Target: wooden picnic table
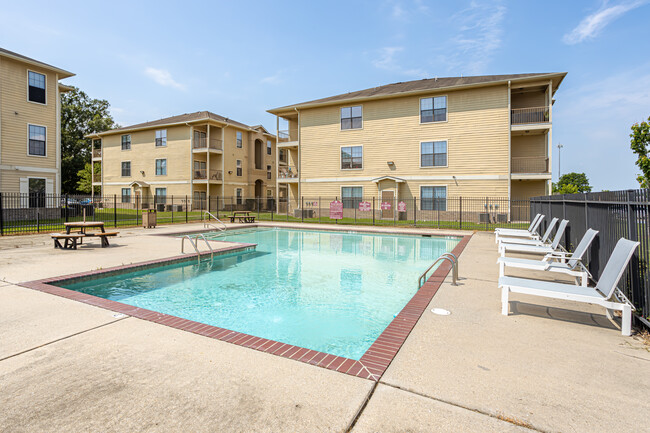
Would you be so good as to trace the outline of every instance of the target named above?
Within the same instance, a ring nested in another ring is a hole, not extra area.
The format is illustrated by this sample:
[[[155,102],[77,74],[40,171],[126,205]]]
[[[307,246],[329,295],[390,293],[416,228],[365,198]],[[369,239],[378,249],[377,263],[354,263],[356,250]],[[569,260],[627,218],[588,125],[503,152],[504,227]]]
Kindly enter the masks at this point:
[[[81,221],[79,222],[72,222],[64,223],[66,230],[66,234],[70,234],[72,229],[79,229],[79,233],[86,235],[86,228],[100,228],[102,233],[105,233],[104,222],[98,221]]]
[[[248,223],[254,223],[255,221],[255,216],[250,216],[250,211],[234,211],[232,216],[230,217],[231,223],[234,223],[236,218],[241,224],[241,222]]]

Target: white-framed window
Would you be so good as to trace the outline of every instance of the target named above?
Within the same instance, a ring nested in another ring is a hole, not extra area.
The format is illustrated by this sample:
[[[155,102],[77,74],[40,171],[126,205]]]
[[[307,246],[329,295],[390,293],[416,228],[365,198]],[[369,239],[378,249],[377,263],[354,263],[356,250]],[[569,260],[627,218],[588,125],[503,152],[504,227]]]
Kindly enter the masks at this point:
[[[28,178],[29,205],[30,208],[34,208],[45,207],[46,195],[46,188],[47,180],[44,178]]]
[[[42,74],[32,71],[28,71],[28,101],[37,103],[42,104],[46,104],[46,76]]]
[[[236,197],[236,204],[241,205],[243,202],[243,192],[242,188],[237,188],[235,189]]]
[[[420,99],[420,123],[444,122],[447,121],[447,96],[441,96],[437,97],[425,98]]]
[[[236,160],[236,176],[242,176],[243,174],[242,165],[242,161],[240,160]]]
[[[446,211],[446,206],[447,190],[446,186],[421,186],[420,190],[421,194],[421,210],[427,210]]]
[[[236,146],[237,148],[241,148],[243,147],[243,143],[242,132],[238,131],[236,133]]]
[[[358,106],[346,107],[341,108],[341,130],[356,129],[361,129],[363,124],[362,115],[362,106]]]
[[[165,204],[166,202],[167,188],[155,188],[155,202],[158,204]]]
[[[128,135],[122,135],[121,138],[121,150],[130,150],[131,148],[131,135],[127,134]]]
[[[124,203],[130,203],[131,201],[131,188],[121,188],[121,202]]]
[[[131,162],[129,161],[122,161],[121,164],[121,176],[123,177],[127,177],[131,176]]]
[[[271,140],[267,140],[267,155],[272,155],[272,142]]]
[[[363,146],[345,146],[341,148],[341,170],[362,169],[363,167]]]
[[[358,207],[360,202],[363,200],[363,187],[341,187],[341,193],[343,208],[353,209]]]
[[[267,179],[271,179],[272,177],[272,167],[271,165],[267,165]]]
[[[156,159],[155,162],[155,174],[158,176],[162,176],[167,175],[167,160],[165,159]]]
[[[46,127],[42,126],[29,124],[28,127],[28,155],[33,156],[39,156],[46,157]]]
[[[162,130],[156,130],[155,133],[155,146],[158,147],[163,147],[167,146],[167,133],[166,129]]]
[[[420,167],[443,167],[447,166],[447,141],[429,141],[420,143]]]

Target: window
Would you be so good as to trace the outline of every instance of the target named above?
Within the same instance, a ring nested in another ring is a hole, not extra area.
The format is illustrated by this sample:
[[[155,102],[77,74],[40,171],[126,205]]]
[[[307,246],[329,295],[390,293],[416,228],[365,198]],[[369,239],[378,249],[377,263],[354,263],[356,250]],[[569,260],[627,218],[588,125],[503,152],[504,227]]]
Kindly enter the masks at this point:
[[[435,141],[433,142],[421,142],[421,167],[432,167],[447,166],[447,141]]]
[[[237,133],[236,131],[236,147],[238,148],[242,148],[242,133],[238,131]]]
[[[194,179],[207,179],[207,174],[206,161],[202,161],[194,160]]]
[[[271,155],[272,153],[272,141],[268,140],[267,141],[267,155]]]
[[[131,201],[131,189],[129,188],[122,188],[121,190],[122,194],[121,195],[122,197],[121,202],[124,203],[130,203]]]
[[[271,165],[267,165],[267,179],[271,179],[272,177],[272,167]]]
[[[206,192],[204,191],[195,191],[194,194],[194,201],[193,206],[196,210],[196,208],[202,209],[206,209]]]
[[[34,156],[46,156],[46,127],[33,125],[29,125],[29,135],[28,150],[28,154]]]
[[[342,187],[341,190],[342,200],[344,208],[352,209],[358,207],[363,198],[363,191],[362,187]]]
[[[287,162],[286,155],[284,149],[280,149],[279,152],[279,161],[282,162]]]
[[[362,169],[363,150],[362,146],[352,146],[348,147],[341,147],[341,170],[352,169]]]
[[[240,160],[236,160],[236,176],[242,176],[242,161]]]
[[[46,103],[46,96],[45,75],[30,71],[28,73],[28,101],[44,104]]]
[[[163,147],[167,146],[167,131],[165,130],[159,130],[155,131],[155,146],[158,147]]]
[[[46,181],[46,179],[42,178],[29,178],[28,182],[29,192],[29,208],[45,207]]]
[[[122,135],[121,138],[121,150],[130,150],[131,148],[131,136],[129,135]]]
[[[341,108],[341,130],[354,129],[362,129],[362,106],[355,106],[353,107],[347,107]]]
[[[421,123],[439,122],[443,122],[447,120],[447,96],[439,96],[441,97],[423,98],[420,101],[420,107]]]
[[[155,202],[158,204],[165,204],[166,202],[166,197],[167,193],[166,188],[155,188]]]
[[[446,211],[446,186],[421,186],[421,210],[431,210]]]
[[[242,195],[242,191],[244,191],[240,188],[236,188],[236,204],[241,205],[243,202]]]
[[[156,159],[155,162],[156,166],[155,167],[155,172],[157,176],[166,175],[167,175],[167,170],[166,159]]]
[[[131,162],[129,161],[125,161],[121,163],[121,176],[126,177],[131,176]]]
[[[267,197],[272,197],[273,193],[274,192],[270,189],[267,189]]]

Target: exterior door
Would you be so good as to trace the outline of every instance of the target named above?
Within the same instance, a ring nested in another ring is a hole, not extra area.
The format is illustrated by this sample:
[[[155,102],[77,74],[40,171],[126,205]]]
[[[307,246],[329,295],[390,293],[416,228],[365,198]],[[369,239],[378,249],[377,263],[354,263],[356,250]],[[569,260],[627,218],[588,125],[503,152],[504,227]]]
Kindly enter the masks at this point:
[[[395,194],[393,190],[382,190],[381,195],[381,203],[390,203],[390,209],[381,209],[381,219],[393,219],[394,203],[394,194]]]

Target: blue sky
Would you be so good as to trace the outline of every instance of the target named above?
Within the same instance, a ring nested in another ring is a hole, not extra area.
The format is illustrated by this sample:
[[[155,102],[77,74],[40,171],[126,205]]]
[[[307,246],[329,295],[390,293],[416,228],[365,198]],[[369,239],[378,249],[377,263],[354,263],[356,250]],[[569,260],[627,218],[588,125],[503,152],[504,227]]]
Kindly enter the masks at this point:
[[[555,178],[558,172],[557,143],[563,143],[561,172],[585,171],[596,190],[637,188],[635,158],[629,147],[629,126],[650,116],[650,60],[647,49],[650,38],[650,0],[520,1],[429,1],[423,0],[296,2],[241,1],[131,2],[20,2],[4,0],[0,2],[0,46],[77,73],[65,82],[79,87],[93,97],[109,100],[115,121],[124,125],[205,109],[250,124],[262,124],[274,132],[276,119],[265,111],[270,108],[389,83],[430,77],[558,71],[569,73],[556,95],[553,138]]]

